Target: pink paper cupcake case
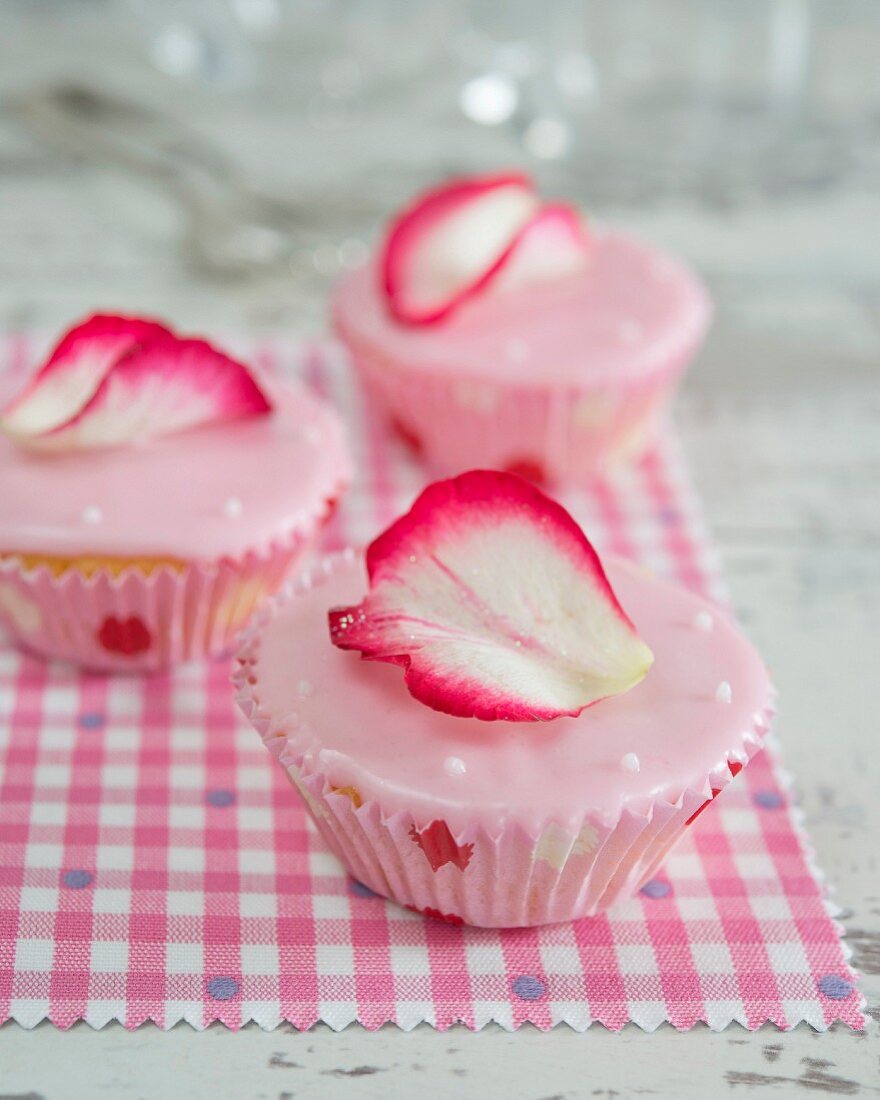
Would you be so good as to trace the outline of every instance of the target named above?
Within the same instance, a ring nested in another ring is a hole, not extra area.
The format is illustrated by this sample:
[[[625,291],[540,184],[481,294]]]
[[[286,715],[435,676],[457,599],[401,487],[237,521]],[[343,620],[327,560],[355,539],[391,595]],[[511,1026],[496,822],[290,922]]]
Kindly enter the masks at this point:
[[[337,319],[337,326],[369,397],[375,401],[393,427],[435,473],[447,475],[471,468],[493,468],[525,473],[547,483],[586,480],[617,463],[638,457],[654,440],[661,420],[684,370],[702,341],[704,326],[694,331],[688,343],[669,351],[645,375],[627,378],[599,377],[584,380],[582,384],[532,385],[453,377],[439,368],[429,371],[393,361],[344,329]]]
[[[45,564],[27,570],[15,556],[0,561],[0,622],[18,643],[42,656],[75,662],[91,669],[109,672],[152,672],[180,662],[230,653],[251,614],[277,591],[313,545],[319,525],[313,529],[293,532],[262,550],[250,552],[241,558],[188,563],[178,570],[163,565],[148,574],[134,563],[115,576],[104,568],[88,576],[73,566],[57,577]]]
[[[702,784],[628,805],[617,821],[603,822],[586,813],[577,829],[549,821],[536,833],[511,820],[492,833],[477,825],[454,834],[442,820],[423,821],[406,812],[388,814],[378,801],[366,799],[356,806],[349,789],[335,789],[331,779],[295,748],[282,727],[286,716],[271,715],[260,709],[258,680],[255,674],[260,632],[283,601],[311,582],[306,577],[258,614],[246,635],[233,678],[239,705],[299,793],[325,842],[353,876],[370,889],[406,907],[447,921],[486,927],[536,926],[594,915],[637,891],[654,873],[697,815],[759,750],[770,723],[772,708],[757,716],[753,725]]]

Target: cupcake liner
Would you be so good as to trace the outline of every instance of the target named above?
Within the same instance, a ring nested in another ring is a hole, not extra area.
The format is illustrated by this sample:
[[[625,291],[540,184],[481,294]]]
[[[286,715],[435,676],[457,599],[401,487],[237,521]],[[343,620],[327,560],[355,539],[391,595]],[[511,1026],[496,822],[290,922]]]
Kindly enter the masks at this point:
[[[547,482],[585,480],[624,460],[636,458],[650,446],[681,375],[702,341],[703,330],[694,333],[687,343],[662,352],[650,371],[637,378],[602,376],[585,380],[577,385],[529,385],[450,377],[439,368],[429,371],[391,360],[340,329],[363,385],[397,431],[435,472],[448,475],[469,468],[491,468],[520,471]]]
[[[42,656],[71,661],[95,670],[111,672],[143,672],[159,670],[171,664],[229,653],[252,613],[280,588],[287,576],[311,548],[318,531],[317,524],[313,531],[296,531],[266,548],[238,558],[160,566],[148,572],[134,562],[115,575],[103,567],[88,576],[73,565],[57,577],[45,563],[29,568],[15,556],[0,561],[0,622],[20,644]]]
[[[283,716],[273,716],[260,709],[256,671],[260,632],[286,600],[313,583],[307,576],[259,613],[247,633],[234,676],[238,703],[302,798],[321,835],[351,874],[371,889],[407,907],[449,921],[487,927],[533,926],[591,916],[634,892],[651,877],[703,807],[717,795],[760,748],[773,712],[768,706],[701,784],[630,803],[615,822],[601,821],[586,808],[578,828],[548,819],[535,831],[512,819],[492,832],[477,824],[454,834],[443,820],[421,820],[409,812],[387,813],[378,800],[362,799],[354,788],[334,788],[332,779],[315,764],[321,755],[296,749],[283,728]],[[326,560],[324,570],[332,569],[332,559]]]

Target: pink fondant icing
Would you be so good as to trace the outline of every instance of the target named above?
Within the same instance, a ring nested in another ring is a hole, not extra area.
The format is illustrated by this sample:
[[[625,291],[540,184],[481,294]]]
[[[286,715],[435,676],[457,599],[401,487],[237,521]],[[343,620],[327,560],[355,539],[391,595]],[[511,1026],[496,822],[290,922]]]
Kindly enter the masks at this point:
[[[355,787],[363,800],[378,803],[384,815],[411,814],[421,828],[440,819],[456,834],[473,826],[493,833],[514,822],[536,834],[550,821],[577,833],[587,815],[598,824],[614,825],[626,809],[638,814],[649,812],[655,800],[674,801],[684,790],[711,793],[710,775],[754,752],[756,724],[763,723],[771,692],[763,660],[723,613],[700,598],[617,559],[604,562],[619,600],[654,653],[655,663],[643,681],[625,694],[602,701],[575,718],[561,718],[545,723],[484,722],[447,716],[420,705],[407,693],[400,668],[362,660],[331,645],[327,629],[327,608],[356,601],[364,593],[363,561],[357,559],[339,566],[281,607],[269,620],[258,639],[249,672],[248,693],[267,722],[267,740],[282,734],[287,742],[287,759],[299,759],[302,775],[320,775],[335,787]],[[700,629],[693,620],[701,610],[712,616],[712,630]],[[730,702],[720,702],[716,696],[721,681],[730,684]],[[631,752],[639,758],[638,771],[624,766],[621,759]],[[465,769],[445,767],[450,756],[462,761]]]
[[[223,557],[234,558],[311,527],[349,478],[349,462],[340,421],[328,407],[300,387],[262,381],[275,406],[269,414],[251,419],[200,428],[109,451],[41,454],[26,450],[0,433],[0,553],[106,556],[165,557],[202,561]]]
[[[471,300],[437,326],[403,326],[390,314],[375,262],[351,274],[338,286],[334,299],[334,322],[344,338],[365,351],[405,365],[417,375],[440,371],[452,377],[516,384],[585,384],[607,377],[621,382],[658,371],[689,353],[701,338],[709,319],[709,301],[703,286],[685,265],[643,242],[615,232],[598,232],[590,247],[588,264],[582,272]]]

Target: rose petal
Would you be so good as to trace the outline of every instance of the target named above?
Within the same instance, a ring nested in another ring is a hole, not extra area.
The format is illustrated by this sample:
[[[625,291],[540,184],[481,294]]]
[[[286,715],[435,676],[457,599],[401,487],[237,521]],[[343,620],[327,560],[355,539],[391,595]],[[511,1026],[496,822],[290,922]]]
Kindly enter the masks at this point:
[[[403,665],[410,694],[427,705],[452,715],[490,720],[535,721],[576,714],[602,698],[628,690],[644,677],[654,659],[615,597],[595,550],[569,513],[515,474],[474,471],[427,487],[409,511],[373,542],[366,555],[371,590],[359,606],[330,611],[330,637],[338,648],[360,650],[364,658]]]
[[[420,196],[395,222],[388,233],[382,259],[382,279],[391,312],[400,321],[416,324],[436,323],[483,287],[497,270],[517,236],[538,209],[539,201],[528,178],[517,174],[504,175],[457,180]]]
[[[458,180],[425,194],[401,215],[388,234],[382,259],[383,284],[391,312],[401,322],[420,325],[433,324],[445,318],[466,301],[485,293],[506,291],[528,283],[560,277],[581,269],[587,261],[589,243],[584,223],[575,209],[563,204],[541,205],[529,179],[520,174]]]
[[[216,423],[268,412],[272,406],[246,367],[200,339],[181,339],[168,335],[123,354],[107,373],[93,395],[71,418],[30,442],[34,445],[53,449],[96,448],[136,442],[208,423]]]
[[[171,336],[170,330],[158,322],[143,318],[96,314],[67,331],[45,363],[29,381],[25,388],[0,414],[0,426],[11,435],[26,438],[49,432],[68,420],[91,398],[107,373],[121,355],[146,342]]]

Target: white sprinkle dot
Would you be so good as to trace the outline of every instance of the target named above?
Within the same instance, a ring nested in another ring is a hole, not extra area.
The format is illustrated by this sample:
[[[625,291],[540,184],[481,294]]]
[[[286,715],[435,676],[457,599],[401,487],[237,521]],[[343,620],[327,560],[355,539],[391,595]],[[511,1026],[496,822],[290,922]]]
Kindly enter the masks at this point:
[[[444,764],[444,769],[450,776],[461,775],[465,774],[466,770],[466,766],[464,762],[461,758],[450,756],[445,759]]]
[[[224,514],[229,518],[237,518],[241,516],[243,512],[243,503],[238,497],[229,497],[224,504]]]
[[[715,698],[717,702],[728,704],[732,702],[732,689],[730,683],[726,681],[723,681],[719,683],[715,693]]]
[[[310,681],[303,679],[297,683],[297,694],[300,699],[305,699],[314,694],[314,687]]]
[[[633,772],[640,772],[640,761],[638,756],[633,752],[628,752],[621,759],[621,765],[625,770]]]
[[[90,505],[85,507],[82,513],[82,522],[89,525],[97,525],[101,523],[103,519],[103,514],[101,509],[95,505]]]
[[[513,338],[508,340],[505,346],[506,355],[511,362],[520,363],[526,362],[529,358],[529,347],[525,340],[518,338]]]
[[[633,320],[624,320],[618,327],[618,334],[620,339],[626,343],[634,343],[638,341],[642,335],[642,326]]]
[[[671,262],[664,257],[657,257],[652,261],[650,270],[653,277],[658,281],[665,281],[674,275],[674,268]]]
[[[310,445],[315,446],[321,442],[321,433],[317,426],[309,423],[304,430],[304,436],[306,440]]]
[[[705,632],[711,632],[714,625],[714,619],[710,612],[702,610],[695,614],[692,621],[692,625],[694,629]]]

